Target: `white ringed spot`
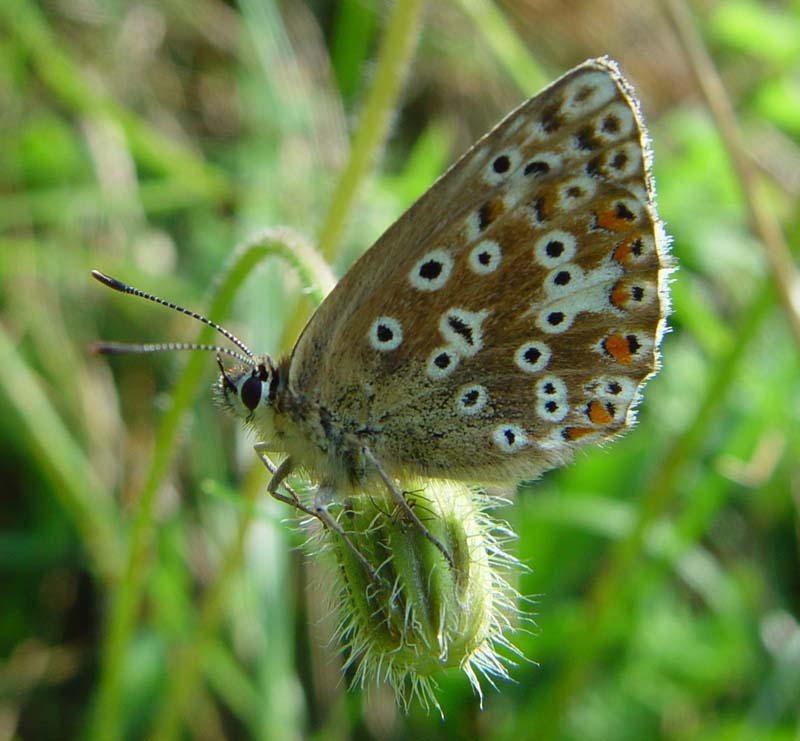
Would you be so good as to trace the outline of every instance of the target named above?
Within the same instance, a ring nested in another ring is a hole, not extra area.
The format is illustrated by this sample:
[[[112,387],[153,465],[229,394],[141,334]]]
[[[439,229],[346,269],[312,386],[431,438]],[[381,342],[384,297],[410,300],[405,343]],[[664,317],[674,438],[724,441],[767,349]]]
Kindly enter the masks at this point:
[[[608,295],[609,302],[616,308],[629,311],[648,306],[657,298],[657,288],[651,281],[639,279],[633,274],[622,278],[613,285]]]
[[[456,401],[456,408],[461,414],[468,415],[474,415],[481,411],[486,405],[488,398],[488,394],[484,386],[477,384],[470,384],[460,388],[457,394]]]
[[[607,376],[595,378],[584,385],[584,389],[590,397],[613,405],[613,411],[606,406],[607,411],[612,415],[612,421],[617,422],[623,421],[626,417],[629,409],[635,400],[636,396],[637,386],[633,379],[625,376]]]
[[[553,152],[542,152],[536,154],[521,167],[520,173],[523,178],[527,180],[532,180],[542,178],[560,172],[562,168],[562,158]]]
[[[620,412],[626,411],[613,402],[594,399],[587,402],[583,408],[582,411],[587,421],[591,424],[597,427],[607,427],[616,422],[620,421]]]
[[[451,348],[460,355],[471,357],[478,353],[483,346],[481,323],[489,316],[489,311],[473,312],[459,308],[450,308],[442,315],[438,325],[442,335]]]
[[[523,429],[517,425],[509,424],[502,424],[495,428],[492,434],[492,438],[494,442],[502,452],[509,453],[513,453],[523,448],[528,443],[528,439]]]
[[[615,233],[626,232],[635,227],[641,221],[643,203],[632,198],[620,198],[608,203],[606,209],[595,212],[590,227],[592,229]]]
[[[505,180],[516,170],[520,163],[521,159],[521,154],[516,148],[509,148],[494,156],[484,169],[483,178],[484,182],[490,185],[497,185]]]
[[[536,320],[536,326],[544,332],[548,334],[559,334],[569,329],[574,321],[576,315],[574,311],[568,309],[564,306],[550,306],[539,313]]]
[[[639,233],[628,236],[616,244],[612,257],[615,262],[626,267],[638,266],[646,263],[652,259],[655,246],[654,238],[650,235],[645,233]]]
[[[562,230],[551,230],[538,239],[534,247],[534,255],[536,259],[543,267],[552,268],[569,261],[574,257],[576,250],[576,238],[571,234]]]
[[[551,375],[539,380],[536,385],[536,412],[541,418],[551,422],[561,422],[569,412],[566,384],[560,378]]]
[[[442,379],[454,372],[460,361],[460,356],[456,353],[452,347],[447,346],[434,349],[428,359],[426,367],[426,373],[431,379],[436,380]]]
[[[417,261],[409,273],[408,277],[412,287],[422,291],[436,291],[443,287],[447,281],[451,273],[453,265],[453,258],[445,249],[436,249],[426,254]]]
[[[382,352],[391,351],[399,347],[403,339],[403,335],[401,327],[398,321],[392,317],[382,316],[376,319],[371,326],[368,334],[368,338],[371,346],[375,349]]]
[[[543,284],[545,290],[550,297],[556,297],[572,293],[580,289],[584,282],[585,275],[582,270],[577,264],[571,263],[565,263],[550,271],[546,277]]]
[[[654,340],[652,336],[630,331],[622,330],[610,333],[603,338],[596,344],[594,349],[606,358],[623,365],[635,365],[645,361],[652,361],[653,345]]]
[[[528,207],[527,211],[530,222],[537,232],[546,227],[548,221],[555,215],[559,213],[560,209],[558,202],[558,196],[557,191],[547,190],[536,193],[535,197],[528,202]]]
[[[538,341],[532,341],[525,344],[518,348],[514,356],[515,364],[523,371],[529,373],[536,373],[542,371],[547,365],[551,357],[551,350],[544,342]]]
[[[597,187],[597,183],[594,179],[587,175],[581,175],[572,178],[561,184],[558,189],[559,204],[566,209],[572,208],[583,203],[593,197]]]
[[[552,132],[546,128],[540,120],[536,120],[526,129],[527,135],[523,143],[524,146],[526,147],[532,144],[540,144],[551,136]]]
[[[619,181],[627,179],[642,171],[642,153],[640,145],[634,142],[626,142],[608,152],[606,159],[606,169],[612,179]]]
[[[537,445],[542,449],[548,451],[562,451],[568,448],[568,443],[564,433],[567,428],[565,427],[556,427],[542,439],[537,440]]]
[[[496,241],[490,240],[483,240],[472,249],[468,257],[468,263],[470,268],[479,275],[486,275],[495,271],[499,265],[501,258],[501,251],[500,246]]]
[[[636,383],[630,378],[626,376],[609,376],[599,378],[594,380],[596,384],[594,391],[599,398],[616,400],[625,403],[629,403],[633,400],[636,389]]]
[[[633,113],[627,105],[620,101],[607,106],[597,117],[598,124],[595,129],[596,136],[603,142],[609,144],[614,141],[626,138],[634,131],[635,121]]]
[[[588,113],[604,106],[617,96],[617,87],[609,72],[598,70],[580,74],[568,83],[566,87],[566,101],[563,107],[564,113],[574,117],[584,116]]]

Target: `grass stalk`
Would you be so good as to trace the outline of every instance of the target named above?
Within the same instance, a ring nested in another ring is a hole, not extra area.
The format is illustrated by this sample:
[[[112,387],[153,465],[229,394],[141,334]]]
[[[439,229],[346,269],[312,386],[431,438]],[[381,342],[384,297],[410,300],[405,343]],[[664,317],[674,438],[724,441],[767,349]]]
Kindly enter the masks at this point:
[[[29,54],[40,79],[65,108],[76,116],[107,116],[122,129],[138,162],[158,174],[180,181],[183,187],[190,192],[221,200],[232,195],[233,187],[225,173],[196,155],[185,147],[161,133],[114,101],[110,95],[96,91],[95,87],[89,84],[78,67],[62,49],[60,41],[50,28],[41,9],[31,0],[6,0],[0,4],[0,14],[15,38]]]
[[[686,464],[697,460],[704,432],[717,414],[737,376],[741,364],[747,357],[747,351],[774,304],[774,293],[771,283],[765,283],[750,305],[744,308],[734,344],[718,356],[709,377],[709,386],[691,421],[668,447],[641,487],[644,494],[635,511],[636,519],[628,533],[612,544],[602,567],[598,572],[582,605],[580,618],[575,623],[581,626],[564,658],[562,671],[539,706],[541,711],[537,718],[537,729],[543,738],[555,738],[571,704],[588,681],[602,651],[608,648],[608,635],[617,635],[607,624],[615,609],[624,604],[637,559],[646,557],[645,539],[649,528],[675,504],[677,495],[676,484]]]
[[[714,120],[735,172],[744,199],[751,230],[761,243],[778,297],[796,344],[800,349],[800,276],[776,216],[759,193],[759,178],[757,169],[744,147],[742,137],[731,102],[697,28],[689,8],[684,0],[661,0],[671,19],[696,80]]]
[[[481,36],[506,73],[524,95],[531,96],[547,84],[548,78],[526,46],[522,39],[496,4],[490,0],[459,0],[459,5],[470,18],[477,34]]]
[[[797,279],[777,221],[765,208],[755,192],[755,174],[741,147],[733,110],[683,0],[664,0],[677,29],[726,147],[741,188],[752,231],[764,244],[772,271],[772,281],[764,283],[750,304],[743,310],[733,346],[718,356],[709,377],[708,389],[691,422],[671,444],[642,487],[645,494],[638,509],[637,521],[628,536],[613,545],[584,602],[580,624],[584,626],[564,661],[564,669],[541,706],[544,710],[539,728],[544,737],[555,735],[569,707],[590,677],[592,668],[603,650],[607,648],[608,621],[615,608],[624,603],[629,575],[643,552],[643,540],[649,527],[674,504],[677,496],[676,483],[686,463],[696,460],[704,431],[717,413],[736,378],[747,349],[774,305],[776,293],[780,297],[795,337],[800,342],[800,325],[791,299],[792,285]]]
[[[79,443],[74,437],[49,399],[35,372],[20,355],[14,341],[0,324],[0,366],[4,369],[0,376],[0,393],[16,418],[16,424],[20,434],[37,454],[43,471],[48,473],[53,481],[53,488],[61,505],[80,534],[95,573],[107,582],[118,572],[123,560],[121,526],[111,499],[102,489]]]
[[[329,263],[334,262],[343,232],[361,186],[377,158],[387,137],[392,114],[395,109],[416,43],[423,4],[422,0],[398,0],[393,5],[378,55],[375,70],[352,142],[350,156],[333,194],[326,218],[320,231],[318,241],[320,254]]]

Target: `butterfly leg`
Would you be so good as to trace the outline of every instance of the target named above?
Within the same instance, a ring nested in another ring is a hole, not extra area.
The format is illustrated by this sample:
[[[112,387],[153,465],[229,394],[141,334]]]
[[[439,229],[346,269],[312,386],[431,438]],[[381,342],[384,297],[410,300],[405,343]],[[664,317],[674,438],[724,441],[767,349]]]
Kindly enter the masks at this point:
[[[424,536],[428,540],[439,550],[447,561],[451,568],[454,568],[454,562],[452,557],[447,549],[430,531],[419,518],[410,505],[401,491],[397,489],[394,483],[388,476],[379,463],[368,448],[364,447],[362,451],[365,457],[376,470],[395,501],[407,517],[419,530]]]
[[[328,504],[335,496],[336,492],[330,487],[321,485],[317,490],[314,504],[316,517],[324,524],[339,535],[364,569],[370,578],[376,586],[380,587],[381,583],[377,573],[351,540],[347,534],[335,518],[328,512]]]
[[[312,517],[317,517],[316,513],[302,504],[297,494],[285,480],[288,475],[294,467],[294,462],[289,456],[277,467],[273,464],[266,454],[271,449],[267,443],[257,443],[254,448],[261,461],[272,475],[267,487],[269,495],[277,500],[289,505],[302,512]],[[289,496],[282,494],[278,489],[282,486],[288,492]]]
[[[268,443],[258,443],[253,447],[262,462],[272,475],[268,487],[269,494],[274,498],[299,510],[308,515],[317,519],[326,527],[338,534],[343,540],[374,583],[380,587],[380,581],[376,572],[352,542],[347,534],[329,512],[327,506],[336,493],[329,487],[319,487],[315,496],[314,509],[309,508],[302,504],[295,491],[284,481],[294,467],[294,462],[289,456],[276,467],[266,455],[272,450]],[[282,486],[291,496],[286,496],[278,490]]]

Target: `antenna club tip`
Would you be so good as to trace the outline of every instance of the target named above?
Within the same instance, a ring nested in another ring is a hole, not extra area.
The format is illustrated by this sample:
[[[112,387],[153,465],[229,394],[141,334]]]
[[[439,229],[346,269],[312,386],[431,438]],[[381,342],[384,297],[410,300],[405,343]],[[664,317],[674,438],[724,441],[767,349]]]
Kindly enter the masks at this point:
[[[126,354],[137,351],[138,345],[127,345],[122,343],[97,341],[89,346],[89,351],[91,355],[107,355]]]
[[[125,292],[126,287],[123,283],[112,277],[97,270],[91,270],[91,276],[105,285],[115,290]]]

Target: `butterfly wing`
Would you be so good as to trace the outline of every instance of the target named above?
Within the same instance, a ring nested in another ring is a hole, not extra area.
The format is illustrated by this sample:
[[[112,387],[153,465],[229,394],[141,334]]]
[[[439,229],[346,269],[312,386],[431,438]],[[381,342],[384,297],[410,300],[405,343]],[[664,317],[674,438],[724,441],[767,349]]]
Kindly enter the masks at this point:
[[[667,312],[666,241],[655,211],[647,140],[634,95],[612,61],[597,58],[580,65],[514,111],[461,157],[350,269],[310,320],[291,353],[288,388],[324,409],[330,424],[342,432],[360,436],[387,471],[486,481],[528,478],[565,460],[577,445],[613,436],[628,426],[642,385],[655,370]]]

